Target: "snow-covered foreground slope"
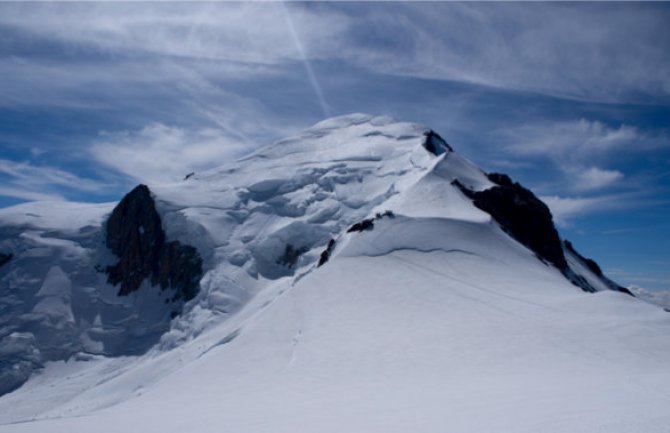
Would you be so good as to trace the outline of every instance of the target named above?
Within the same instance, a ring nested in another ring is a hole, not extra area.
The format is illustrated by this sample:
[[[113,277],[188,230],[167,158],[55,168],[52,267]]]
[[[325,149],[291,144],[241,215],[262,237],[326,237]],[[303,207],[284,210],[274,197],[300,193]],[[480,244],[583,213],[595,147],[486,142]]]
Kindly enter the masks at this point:
[[[551,265],[508,235],[489,214],[477,208],[454,181],[474,192],[494,187],[496,183],[437,139],[427,147],[424,127],[354,114],[320,123],[299,137],[264,148],[251,157],[209,173],[197,174],[177,185],[151,187],[168,238],[194,245],[202,256],[204,269],[199,292],[153,349],[141,356],[108,357],[82,349],[67,361],[51,361],[19,389],[0,398],[0,432],[105,432],[109,431],[196,432],[446,432],[665,432],[670,424],[670,313],[609,288],[574,255],[567,254],[570,273]],[[565,278],[576,273],[600,292],[588,294]],[[361,231],[347,230],[367,217],[371,226]],[[105,246],[88,246],[91,255],[101,255]],[[102,221],[92,225],[99,235],[104,229]],[[10,267],[25,259],[19,251]],[[146,285],[139,292],[160,290]]]

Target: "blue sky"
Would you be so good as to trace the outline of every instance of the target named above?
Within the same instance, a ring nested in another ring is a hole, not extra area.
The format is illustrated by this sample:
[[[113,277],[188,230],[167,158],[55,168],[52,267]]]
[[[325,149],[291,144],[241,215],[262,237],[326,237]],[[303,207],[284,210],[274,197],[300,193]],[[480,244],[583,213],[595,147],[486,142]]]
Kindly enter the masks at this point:
[[[457,151],[487,170],[506,172],[544,198],[550,206],[561,231],[583,254],[596,258],[616,281],[652,289],[670,289],[670,73],[670,4],[632,3],[288,3],[0,3],[0,207],[31,200],[114,201],[138,182],[156,183],[177,180],[192,171],[207,169],[304,128],[325,117],[352,112],[368,112],[426,124],[443,135]]]

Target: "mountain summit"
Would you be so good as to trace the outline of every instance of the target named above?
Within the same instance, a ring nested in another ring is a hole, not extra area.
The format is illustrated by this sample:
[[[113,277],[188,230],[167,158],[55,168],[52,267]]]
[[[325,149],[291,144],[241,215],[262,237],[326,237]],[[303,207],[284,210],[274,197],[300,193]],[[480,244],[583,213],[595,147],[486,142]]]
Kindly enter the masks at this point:
[[[667,406],[670,399],[670,314],[642,301],[606,277],[595,261],[585,258],[556,232],[549,209],[529,190],[503,174],[486,173],[462,157],[438,133],[420,125],[359,113],[322,121],[299,135],[271,144],[242,159],[169,185],[139,185],[117,204],[29,203],[0,210],[0,394],[2,432],[110,431],[142,429],[159,432],[297,432],[469,432],[498,431],[521,432],[664,432],[670,422]]]

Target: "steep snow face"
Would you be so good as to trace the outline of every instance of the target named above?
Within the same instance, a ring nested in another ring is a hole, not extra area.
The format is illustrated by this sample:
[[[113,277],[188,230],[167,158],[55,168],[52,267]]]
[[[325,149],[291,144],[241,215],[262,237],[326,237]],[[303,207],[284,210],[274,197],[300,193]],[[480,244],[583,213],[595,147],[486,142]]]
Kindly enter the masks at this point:
[[[2,432],[108,431],[143,427],[147,432],[208,431],[265,432],[290,431],[440,432],[447,431],[580,432],[664,431],[670,419],[667,409],[670,385],[670,314],[616,291],[586,294],[504,231],[488,213],[476,207],[456,184],[478,193],[496,186],[481,170],[456,154],[446,142],[423,126],[355,113],[325,121],[297,136],[270,145],[243,159],[206,173],[197,173],[174,185],[149,185],[167,239],[195,246],[203,262],[199,293],[169,325],[159,344],[145,355],[114,358],[99,356],[101,340],[87,330],[75,357],[68,361],[49,362],[19,390],[0,398]],[[74,224],[35,229],[24,224],[28,210],[14,208],[0,211],[5,231],[0,252],[15,255],[0,271],[3,285],[35,260],[30,284],[13,286],[39,314],[55,313],[64,329],[84,323],[75,306],[82,274],[99,278],[86,286],[92,294],[108,293],[108,301],[133,306],[134,317],[122,320],[124,332],[145,332],[143,321],[164,301],[162,292],[147,281],[128,297],[118,297],[118,288],[106,285],[105,275],[89,271],[91,266],[112,264],[114,259],[102,244],[104,220],[113,207],[109,205]],[[29,371],[40,362],[32,330],[13,330],[0,347],[22,362],[17,370]],[[593,284],[604,281],[566,249],[567,266]],[[36,253],[15,243],[33,230],[48,238],[49,246]],[[75,273],[56,251],[67,247],[80,269]],[[106,329],[107,318],[98,316],[86,320],[92,328]],[[89,223],[89,235],[77,237]],[[165,332],[165,322],[152,330]]]

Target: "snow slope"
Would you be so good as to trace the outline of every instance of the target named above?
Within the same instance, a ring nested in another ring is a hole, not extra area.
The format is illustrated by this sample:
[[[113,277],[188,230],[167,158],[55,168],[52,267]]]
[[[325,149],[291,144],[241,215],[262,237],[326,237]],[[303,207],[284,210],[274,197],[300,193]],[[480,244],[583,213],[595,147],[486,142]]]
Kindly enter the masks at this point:
[[[426,127],[358,114],[325,120],[300,135],[258,150],[252,156],[173,185],[151,186],[167,237],[196,246],[206,264],[199,294],[169,326],[157,345],[142,355],[104,357],[107,340],[90,338],[103,346],[98,352],[83,347],[67,360],[49,361],[18,390],[0,397],[0,432],[105,432],[110,431],[197,432],[446,432],[665,432],[670,424],[670,313],[604,286],[595,295],[584,292],[513,239],[450,182],[456,179],[471,190],[483,190],[494,186],[483,172],[438,141],[432,154],[425,149]],[[37,312],[62,311],[48,303],[64,300],[78,285],[54,257],[55,246],[33,279],[43,281],[35,295]],[[91,217],[55,231],[61,242],[71,241],[85,223],[99,236],[111,206],[101,206]],[[16,208],[0,211],[0,222],[21,236],[31,230],[20,221],[29,211]],[[105,246],[82,242],[86,257],[102,257]],[[0,270],[3,281],[26,259],[19,250],[16,260]],[[346,230],[367,217],[374,227],[359,232]],[[568,261],[576,273],[589,273],[573,255]],[[316,265],[331,239],[334,243],[323,266]],[[583,276],[597,285],[593,273]]]

